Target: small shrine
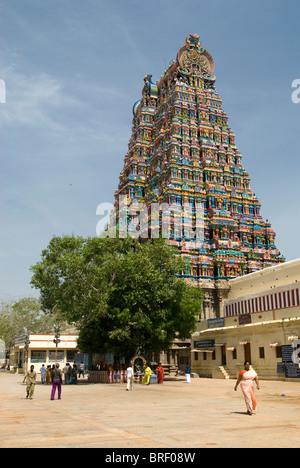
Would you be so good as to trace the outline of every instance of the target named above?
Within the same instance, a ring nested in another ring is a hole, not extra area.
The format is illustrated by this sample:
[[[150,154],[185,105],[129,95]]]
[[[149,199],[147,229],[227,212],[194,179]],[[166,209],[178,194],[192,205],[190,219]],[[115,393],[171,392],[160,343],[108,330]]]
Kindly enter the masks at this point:
[[[130,364],[133,369],[134,373],[134,378],[136,383],[142,383],[143,378],[145,374],[145,369],[147,366],[147,360],[142,355],[138,354],[139,355],[136,355],[131,359]],[[152,373],[150,380],[150,383],[157,383],[157,376],[154,367],[158,367],[156,362],[151,362],[150,365],[151,365]]]

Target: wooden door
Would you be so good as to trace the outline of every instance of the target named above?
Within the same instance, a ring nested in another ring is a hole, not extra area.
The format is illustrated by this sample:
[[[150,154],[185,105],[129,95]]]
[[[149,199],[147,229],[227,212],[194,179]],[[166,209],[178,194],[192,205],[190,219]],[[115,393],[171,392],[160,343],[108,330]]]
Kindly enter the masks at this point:
[[[227,347],[223,346],[221,348],[222,365],[222,366],[226,366],[227,362],[226,359],[226,348]]]
[[[248,343],[244,345],[245,359],[245,361],[247,361],[251,363],[251,345],[248,341]]]

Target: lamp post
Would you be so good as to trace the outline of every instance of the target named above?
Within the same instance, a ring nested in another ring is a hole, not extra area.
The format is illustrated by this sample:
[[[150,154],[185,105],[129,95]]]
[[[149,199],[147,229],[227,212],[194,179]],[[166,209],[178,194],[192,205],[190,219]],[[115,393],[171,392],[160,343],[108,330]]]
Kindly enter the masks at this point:
[[[57,364],[58,345],[59,344],[61,340],[60,339],[60,331],[61,325],[59,324],[55,324],[53,325],[55,333],[55,337],[53,341],[54,342],[56,346],[55,357],[55,364]]]
[[[31,343],[29,339],[29,333],[28,329],[24,327],[25,338],[24,343],[24,348],[26,352],[25,357],[25,373],[27,372],[28,366],[28,350]]]

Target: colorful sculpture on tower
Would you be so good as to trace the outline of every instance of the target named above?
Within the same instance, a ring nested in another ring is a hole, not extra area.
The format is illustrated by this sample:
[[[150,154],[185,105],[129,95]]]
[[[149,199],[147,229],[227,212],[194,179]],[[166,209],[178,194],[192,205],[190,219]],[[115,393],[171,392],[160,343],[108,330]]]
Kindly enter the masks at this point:
[[[185,258],[186,267],[183,276],[193,278],[225,279],[240,276],[284,261],[275,244],[275,233],[269,221],[264,221],[261,215],[261,205],[257,196],[251,192],[249,175],[242,165],[242,156],[235,143],[235,135],[229,126],[227,113],[222,109],[222,101],[215,88],[214,61],[210,54],[203,49],[198,35],[189,35],[185,44],[179,51],[176,59],[154,85],[151,75],[145,75],[142,98],[133,105],[133,129],[115,197],[115,207],[117,215],[117,226],[144,239],[161,235],[177,248],[179,254]],[[141,206],[146,207],[148,216],[143,222],[138,215]]]

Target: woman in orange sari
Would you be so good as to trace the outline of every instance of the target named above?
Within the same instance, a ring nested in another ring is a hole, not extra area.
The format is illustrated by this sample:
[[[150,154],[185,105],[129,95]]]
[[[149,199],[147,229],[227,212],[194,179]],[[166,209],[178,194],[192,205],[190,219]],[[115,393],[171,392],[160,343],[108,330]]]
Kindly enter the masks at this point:
[[[163,383],[164,377],[163,366],[162,368],[161,363],[159,363],[157,369],[156,368],[158,380],[158,384]]]
[[[259,384],[258,377],[255,371],[251,367],[250,362],[246,361],[244,364],[244,369],[240,373],[234,389],[236,391],[239,384],[240,384],[244,396],[248,414],[251,415],[255,412],[257,407],[257,403],[256,399],[254,395],[254,381],[259,391]]]

